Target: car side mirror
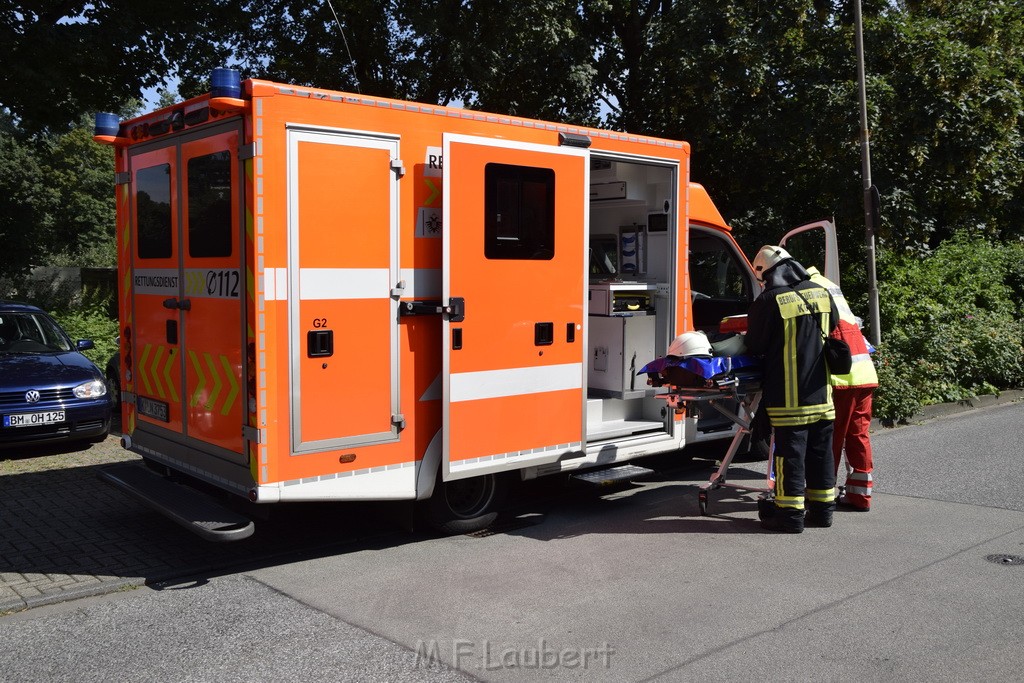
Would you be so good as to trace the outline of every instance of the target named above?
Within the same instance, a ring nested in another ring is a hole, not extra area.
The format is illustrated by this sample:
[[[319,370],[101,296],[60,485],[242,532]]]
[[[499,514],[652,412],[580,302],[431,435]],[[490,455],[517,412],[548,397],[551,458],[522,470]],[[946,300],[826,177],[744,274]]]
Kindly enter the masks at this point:
[[[76,344],[77,351],[84,351],[89,350],[94,348],[94,342],[91,340],[78,340]]]

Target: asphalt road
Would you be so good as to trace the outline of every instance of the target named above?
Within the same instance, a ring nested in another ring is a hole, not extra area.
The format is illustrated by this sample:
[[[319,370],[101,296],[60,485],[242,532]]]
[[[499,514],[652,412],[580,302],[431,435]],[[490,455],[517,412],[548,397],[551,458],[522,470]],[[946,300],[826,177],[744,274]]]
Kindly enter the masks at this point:
[[[664,470],[642,483],[602,494],[547,488],[525,498],[498,534],[443,538],[387,532],[359,537],[329,553],[276,558],[181,581],[25,611],[0,618],[0,681],[469,680],[820,680],[1017,680],[1024,665],[1024,567],[1012,559],[1024,556],[1024,470],[1019,462],[1024,433],[1024,403],[1013,403],[875,433],[876,499],[872,512],[838,514],[833,529],[809,529],[799,537],[762,534],[749,496],[713,491],[710,518],[698,515],[696,489],[712,465]],[[763,464],[739,465],[732,478],[760,478]],[[344,519],[343,527],[359,527],[359,519]]]

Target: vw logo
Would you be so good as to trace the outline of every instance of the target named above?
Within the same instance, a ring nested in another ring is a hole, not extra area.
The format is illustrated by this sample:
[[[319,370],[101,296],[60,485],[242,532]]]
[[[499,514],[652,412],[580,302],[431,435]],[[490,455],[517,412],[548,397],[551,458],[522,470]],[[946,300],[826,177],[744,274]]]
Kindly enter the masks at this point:
[[[40,392],[36,390],[29,390],[25,395],[25,400],[29,403],[35,403],[39,401],[41,397]]]

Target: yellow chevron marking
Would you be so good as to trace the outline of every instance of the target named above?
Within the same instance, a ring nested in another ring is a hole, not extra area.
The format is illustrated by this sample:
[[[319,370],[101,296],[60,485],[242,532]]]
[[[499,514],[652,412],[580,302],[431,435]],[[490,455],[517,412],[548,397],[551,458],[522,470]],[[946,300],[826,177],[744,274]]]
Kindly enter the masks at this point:
[[[211,410],[215,404],[222,386],[222,382],[220,378],[210,353],[204,351],[203,355],[208,368],[210,369],[214,384],[213,390],[204,406],[207,410]]]
[[[127,431],[130,435],[135,431],[135,412],[130,410],[128,418],[128,427]]]
[[[172,378],[170,373],[173,365],[175,365],[176,355],[176,350],[172,348],[169,349],[168,358],[164,368],[164,377],[173,402],[177,403],[179,399],[176,389],[176,385]]]
[[[161,344],[156,347],[156,352],[151,366],[152,372],[152,377],[156,390],[157,395],[162,399],[167,399],[162,385],[160,381],[159,370],[160,363],[165,349]]]
[[[231,388],[225,400],[224,405],[221,410],[221,414],[227,416],[239,392],[239,385],[235,378],[235,374],[230,365],[228,358],[224,355],[220,355],[221,364],[224,369],[226,377],[229,383]]]
[[[203,294],[205,288],[204,275],[202,272],[192,271],[185,271],[185,280],[186,294],[195,296]]]
[[[153,393],[146,370],[146,362],[151,348],[151,344],[146,344],[143,349],[143,352],[138,364],[138,374],[142,381],[146,394],[150,395]]]
[[[192,365],[199,378],[199,382],[196,389],[191,398],[189,403],[190,407],[194,408],[198,405],[201,394],[205,388],[206,384],[206,378],[201,366],[194,351],[188,350],[188,355]]]
[[[428,178],[424,178],[425,182],[430,189],[431,193],[428,197],[425,202],[425,206],[431,206],[440,195],[441,193],[437,186],[436,186],[432,180]]]

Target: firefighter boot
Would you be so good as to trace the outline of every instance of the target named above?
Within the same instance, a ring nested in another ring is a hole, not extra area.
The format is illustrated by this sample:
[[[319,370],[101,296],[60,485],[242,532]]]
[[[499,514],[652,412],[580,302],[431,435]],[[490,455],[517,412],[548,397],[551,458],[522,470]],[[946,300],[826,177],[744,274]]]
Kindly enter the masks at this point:
[[[809,527],[827,528],[832,526],[833,520],[833,513],[836,506],[834,502],[830,504],[808,504],[805,519],[805,525]]]
[[[804,511],[792,508],[782,508],[772,504],[773,509],[770,514],[762,518],[761,525],[764,529],[775,532],[786,533],[802,533],[804,529]]]

